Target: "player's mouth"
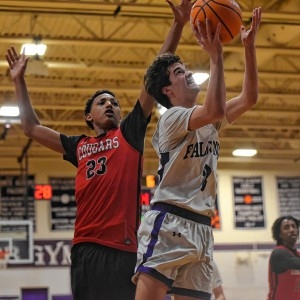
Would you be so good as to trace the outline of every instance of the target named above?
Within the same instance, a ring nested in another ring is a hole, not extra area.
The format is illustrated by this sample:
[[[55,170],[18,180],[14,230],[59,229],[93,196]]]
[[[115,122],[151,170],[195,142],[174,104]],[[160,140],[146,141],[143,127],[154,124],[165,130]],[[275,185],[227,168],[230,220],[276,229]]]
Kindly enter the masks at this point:
[[[298,236],[296,235],[289,235],[289,238],[294,241],[296,241],[298,238]]]
[[[114,112],[113,109],[106,109],[105,111],[105,115],[109,117],[110,117],[114,116]]]
[[[196,81],[195,83],[194,79],[192,75],[186,77],[186,82],[187,86],[191,88],[192,87],[197,86]]]

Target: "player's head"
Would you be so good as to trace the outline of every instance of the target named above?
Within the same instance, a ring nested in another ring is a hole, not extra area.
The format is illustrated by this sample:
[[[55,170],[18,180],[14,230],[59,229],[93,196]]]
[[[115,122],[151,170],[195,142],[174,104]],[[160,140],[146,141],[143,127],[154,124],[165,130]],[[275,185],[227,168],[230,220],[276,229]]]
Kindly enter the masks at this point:
[[[169,78],[170,74],[169,67],[175,63],[181,63],[180,57],[176,55],[168,53],[166,53],[156,57],[152,63],[148,68],[144,76],[144,82],[146,91],[152,96],[153,96],[158,103],[167,108],[173,107],[167,95],[163,94],[163,87],[170,85],[171,83]]]
[[[299,220],[295,218],[292,216],[281,216],[275,220],[272,226],[272,234],[273,238],[277,243],[277,245],[281,245],[285,243],[286,241],[284,240],[291,238],[292,240],[295,244],[299,234]],[[293,228],[295,229],[295,233],[290,233],[288,232],[289,228]]]
[[[103,89],[104,90],[99,90],[94,93],[86,102],[84,113],[85,116],[91,112],[92,106],[94,102],[94,101],[99,95],[106,94],[110,95],[115,99],[115,94],[109,90]],[[87,119],[85,119],[88,126],[92,129],[94,129],[94,125],[93,125],[92,121],[91,121],[86,118]],[[116,101],[118,102],[119,101],[115,100]]]

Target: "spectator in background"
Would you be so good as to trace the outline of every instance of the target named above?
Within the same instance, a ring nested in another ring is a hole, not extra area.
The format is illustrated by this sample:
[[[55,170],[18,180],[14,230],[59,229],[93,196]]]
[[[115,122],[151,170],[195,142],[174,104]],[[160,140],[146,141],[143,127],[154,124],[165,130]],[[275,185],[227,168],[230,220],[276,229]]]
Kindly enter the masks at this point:
[[[269,272],[268,276],[269,286],[268,300],[296,300],[300,299],[300,252],[296,249],[296,244],[299,234],[299,220],[291,216],[283,216],[276,219],[272,227],[272,235],[277,244],[277,245],[272,252],[269,261]]]

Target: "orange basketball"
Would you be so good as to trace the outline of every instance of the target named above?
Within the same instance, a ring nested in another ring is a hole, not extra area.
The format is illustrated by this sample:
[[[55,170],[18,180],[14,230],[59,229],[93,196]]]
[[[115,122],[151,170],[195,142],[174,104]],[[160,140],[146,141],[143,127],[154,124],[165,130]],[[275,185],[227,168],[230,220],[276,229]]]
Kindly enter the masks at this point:
[[[242,23],[242,13],[240,8],[238,4],[235,0],[197,0],[194,4],[191,11],[190,20],[191,25],[194,26],[196,25],[198,20],[205,23],[205,21],[207,18],[211,21],[212,29],[213,34],[219,22],[221,24],[220,39],[223,45],[229,42],[240,32],[240,30]]]

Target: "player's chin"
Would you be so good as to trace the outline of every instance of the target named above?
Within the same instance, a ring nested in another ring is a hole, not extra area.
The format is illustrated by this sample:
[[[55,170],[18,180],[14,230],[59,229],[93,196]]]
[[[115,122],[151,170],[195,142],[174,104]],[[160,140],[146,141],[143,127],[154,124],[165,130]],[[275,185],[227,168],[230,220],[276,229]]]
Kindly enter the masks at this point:
[[[112,128],[117,128],[119,125],[119,120],[118,120],[114,117],[110,118],[108,118],[105,123],[106,123],[106,127],[109,128],[114,129]]]
[[[290,239],[292,243],[296,243],[298,238],[297,236],[291,236]]]
[[[200,90],[200,86],[195,83],[191,83],[193,84],[189,84],[187,85],[188,89],[193,90],[198,93]]]

